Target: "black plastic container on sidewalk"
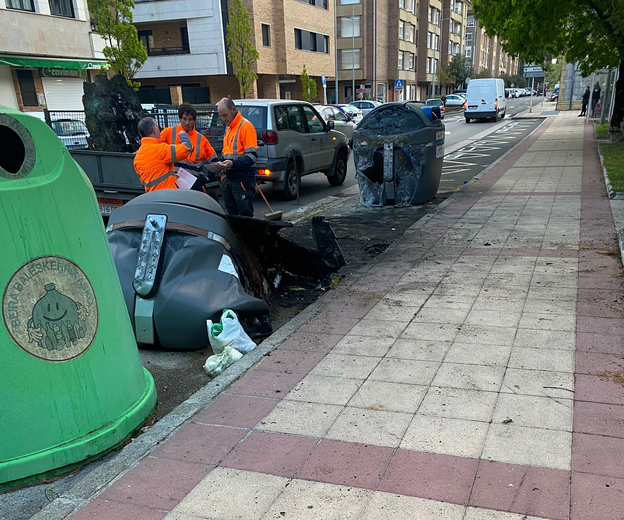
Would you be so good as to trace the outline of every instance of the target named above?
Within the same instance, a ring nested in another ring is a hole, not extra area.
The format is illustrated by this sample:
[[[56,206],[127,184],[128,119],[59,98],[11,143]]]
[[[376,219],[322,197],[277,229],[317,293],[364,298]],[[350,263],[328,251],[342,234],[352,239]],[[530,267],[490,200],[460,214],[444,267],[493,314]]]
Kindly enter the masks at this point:
[[[426,203],[434,197],[439,187],[443,163],[445,127],[440,118],[440,111],[438,107],[426,107],[422,104],[410,102],[386,103],[370,112],[359,124],[354,134],[354,157],[361,203],[367,207],[391,204],[402,206]]]

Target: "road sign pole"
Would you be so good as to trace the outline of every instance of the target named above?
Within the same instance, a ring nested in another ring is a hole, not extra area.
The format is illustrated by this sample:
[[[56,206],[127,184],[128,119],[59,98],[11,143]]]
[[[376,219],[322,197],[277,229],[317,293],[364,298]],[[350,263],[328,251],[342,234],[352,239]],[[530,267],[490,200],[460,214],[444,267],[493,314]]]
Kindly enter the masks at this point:
[[[327,95],[327,88],[326,84],[323,85],[324,97],[324,105],[326,105],[328,104]]]
[[[532,80],[531,93],[530,100],[530,104],[529,111],[531,114],[532,110],[532,106],[533,94],[534,82],[535,78],[533,76]]]

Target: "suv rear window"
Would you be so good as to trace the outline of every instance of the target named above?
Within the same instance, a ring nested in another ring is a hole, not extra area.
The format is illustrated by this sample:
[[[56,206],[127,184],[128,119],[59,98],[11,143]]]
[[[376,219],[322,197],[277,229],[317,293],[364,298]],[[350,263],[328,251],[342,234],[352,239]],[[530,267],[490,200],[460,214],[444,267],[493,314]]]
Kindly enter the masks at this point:
[[[240,106],[240,105],[236,107],[243,117],[252,123],[258,134],[267,129],[267,107],[263,106]]]

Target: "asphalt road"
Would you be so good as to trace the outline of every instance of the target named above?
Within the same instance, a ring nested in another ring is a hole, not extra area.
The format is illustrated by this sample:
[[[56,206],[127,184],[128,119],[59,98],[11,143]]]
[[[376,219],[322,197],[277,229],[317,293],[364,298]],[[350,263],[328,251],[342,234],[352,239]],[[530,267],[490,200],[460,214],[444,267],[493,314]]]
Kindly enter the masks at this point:
[[[285,213],[310,204],[325,197],[338,195],[342,191],[356,184],[353,153],[349,159],[347,178],[342,186],[334,187],[329,185],[325,175],[321,173],[312,174],[302,178],[300,200],[288,201],[281,200],[270,184],[262,185],[262,190],[274,211],[281,211]],[[528,97],[507,100],[507,117],[495,123],[484,121],[476,121],[466,124],[464,117],[462,112],[447,114],[444,119],[445,129],[445,149],[448,150],[464,141],[473,139],[477,135],[487,131],[496,132],[510,124],[511,118],[529,108],[530,101]],[[480,167],[468,167],[457,175],[445,168],[441,188],[453,191],[459,188],[463,183],[478,174],[482,169],[495,160],[489,154],[476,164]],[[255,203],[255,215],[260,217],[269,211],[262,199],[257,197]],[[544,97],[533,97],[533,106],[543,101]],[[523,136],[522,132],[515,136],[520,140]],[[445,160],[451,154],[447,152]]]

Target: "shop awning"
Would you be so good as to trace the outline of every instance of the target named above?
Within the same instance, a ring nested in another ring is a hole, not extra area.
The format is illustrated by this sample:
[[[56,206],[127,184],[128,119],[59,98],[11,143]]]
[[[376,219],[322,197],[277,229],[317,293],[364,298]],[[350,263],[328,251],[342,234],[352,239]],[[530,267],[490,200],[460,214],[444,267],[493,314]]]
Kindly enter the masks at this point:
[[[107,63],[106,60],[92,59],[93,60],[83,59],[60,59],[39,57],[11,56],[0,54],[0,65],[6,65],[18,67],[41,68],[47,68],[71,70],[76,70],[97,69]]]

